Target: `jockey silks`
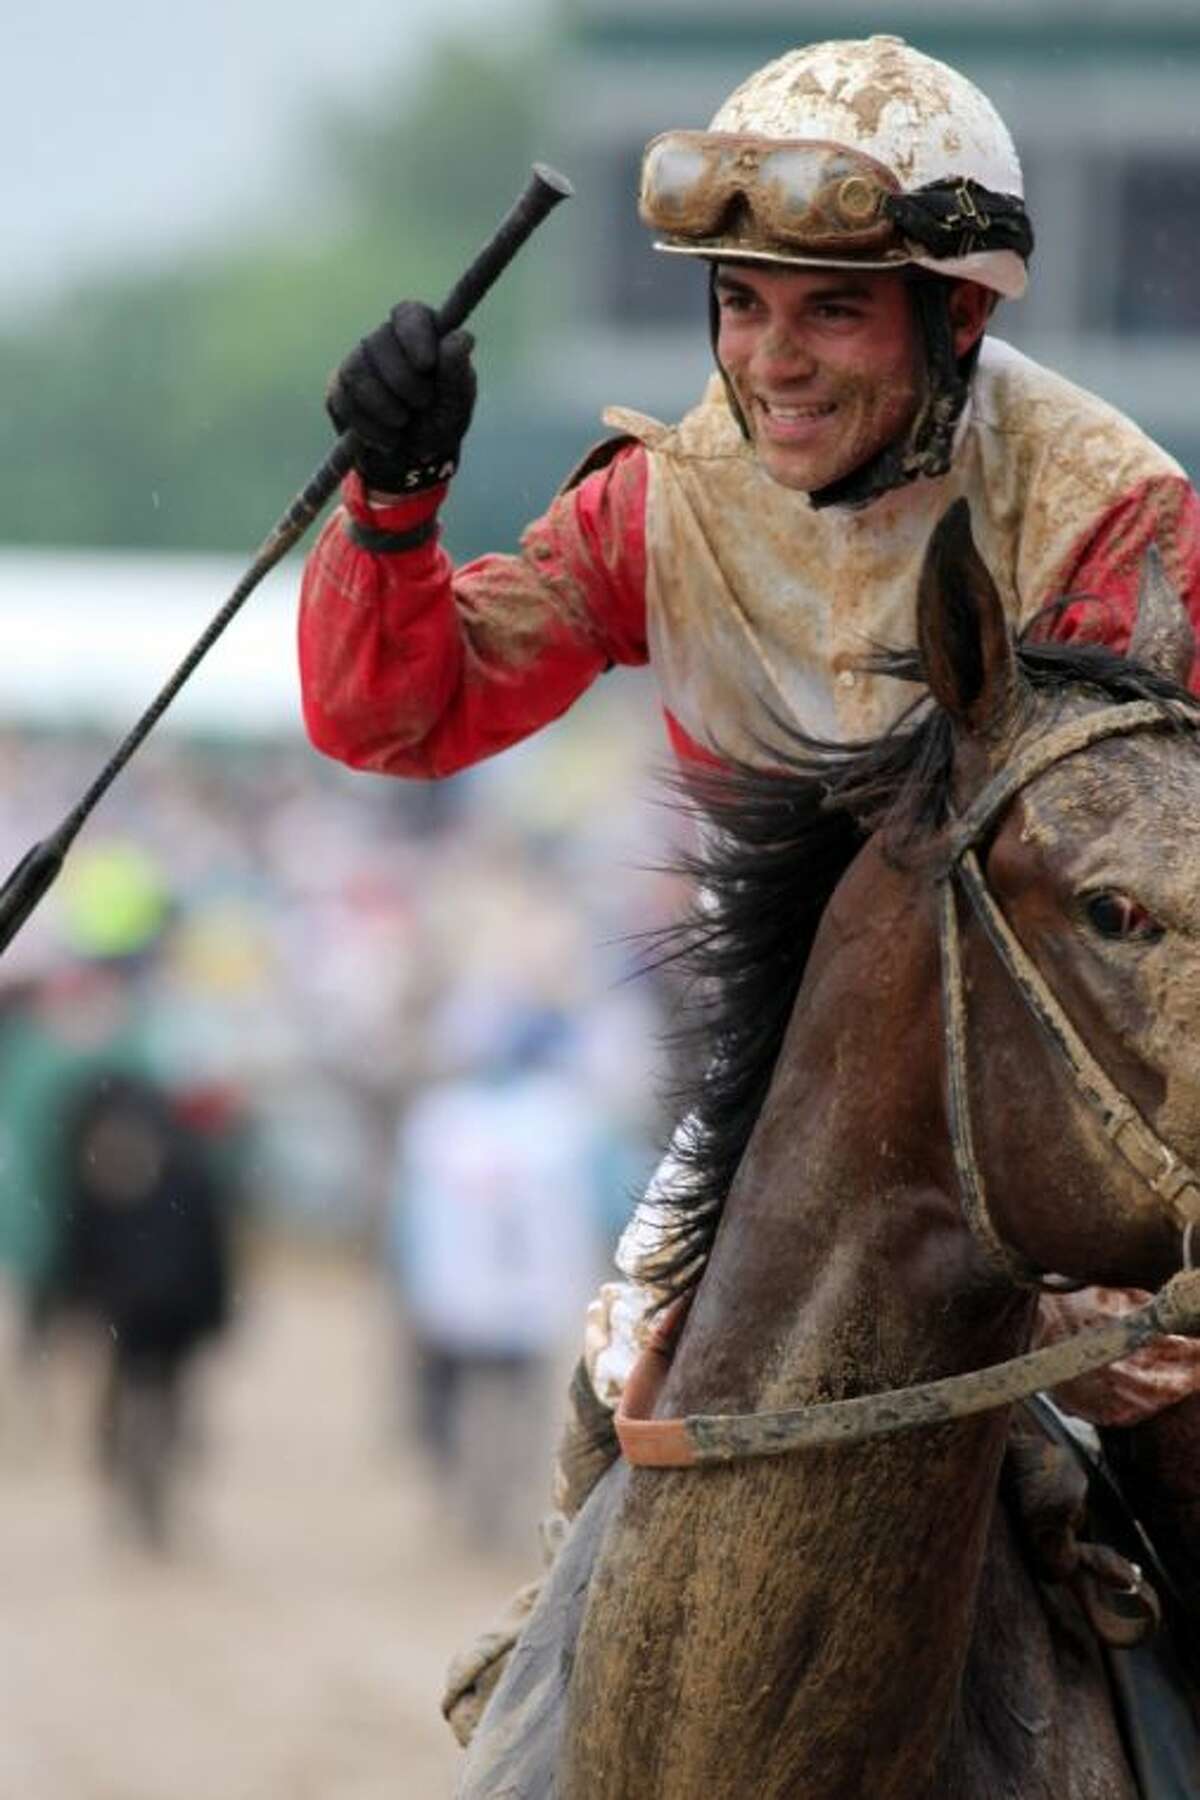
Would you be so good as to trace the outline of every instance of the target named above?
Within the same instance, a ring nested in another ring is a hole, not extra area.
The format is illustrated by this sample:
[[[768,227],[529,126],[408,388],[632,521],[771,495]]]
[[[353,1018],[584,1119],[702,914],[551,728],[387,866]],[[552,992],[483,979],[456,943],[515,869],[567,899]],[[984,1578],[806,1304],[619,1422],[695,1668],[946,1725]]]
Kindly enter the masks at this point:
[[[859,510],[813,509],[806,495],[773,483],[740,435],[716,377],[699,406],[674,428],[624,411],[606,415],[633,439],[559,498],[526,530],[518,556],[488,555],[456,570],[434,539],[398,553],[374,551],[347,536],[347,519],[400,535],[434,516],[446,489],[374,506],[356,476],[344,485],[346,511],[329,520],[305,571],[300,632],[305,718],[317,746],[355,766],[423,777],[451,772],[496,752],[554,719],[611,663],[652,663],[677,744],[761,761],[778,714],[810,733],[841,739],[877,733],[905,704],[902,690],[860,667],[873,645],[911,645],[919,568],[932,527],[953,499],[968,498],[977,542],[1016,625],[1065,593],[1095,596],[1104,604],[1068,608],[1053,628],[1058,637],[1086,636],[1125,649],[1144,548],[1157,541],[1170,578],[1200,626],[1200,503],[1177,464],[1118,412],[1000,342],[985,340],[951,470],[938,480],[920,480]]]

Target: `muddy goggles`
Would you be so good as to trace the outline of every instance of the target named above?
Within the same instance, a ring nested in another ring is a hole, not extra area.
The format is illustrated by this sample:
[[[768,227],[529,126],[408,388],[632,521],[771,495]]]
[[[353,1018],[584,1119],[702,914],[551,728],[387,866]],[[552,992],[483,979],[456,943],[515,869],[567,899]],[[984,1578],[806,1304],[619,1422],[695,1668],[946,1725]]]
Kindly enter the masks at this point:
[[[896,226],[883,210],[885,196],[900,193],[898,180],[884,165],[841,146],[813,141],[772,141],[732,134],[677,131],[658,135],[647,148],[643,164],[639,208],[643,222],[667,234],[694,241],[744,236],[814,253],[878,254],[897,242]]]
[[[639,208],[642,221],[666,236],[666,248],[712,249],[735,255],[742,246],[752,255],[773,248],[787,254],[894,263],[910,260],[910,243],[937,259],[993,249],[1013,249],[1027,261],[1033,245],[1032,231],[1020,197],[992,193],[970,179],[935,183],[914,193],[904,193],[894,172],[871,157],[841,145],[813,140],[779,140],[703,131],[671,131],[651,140],[643,161]]]

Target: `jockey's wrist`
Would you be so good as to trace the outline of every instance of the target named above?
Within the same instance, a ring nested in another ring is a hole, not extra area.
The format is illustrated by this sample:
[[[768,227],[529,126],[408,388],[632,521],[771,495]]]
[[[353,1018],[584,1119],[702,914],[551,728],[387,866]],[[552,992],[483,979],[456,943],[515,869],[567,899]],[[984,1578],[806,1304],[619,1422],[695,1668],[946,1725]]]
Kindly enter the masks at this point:
[[[441,455],[401,469],[392,468],[375,472],[369,471],[366,477],[367,489],[373,501],[387,504],[445,486],[457,471],[459,457]]]
[[[354,471],[343,481],[342,496],[344,508],[342,523],[345,534],[362,549],[372,553],[390,553],[414,550],[434,539],[437,533],[437,513],[447,491],[446,483],[406,496],[395,496],[368,489],[359,471]]]
[[[405,530],[434,517],[448,493],[448,483],[444,482],[407,494],[397,494],[369,487],[356,469],[349,474],[342,483],[341,498],[348,512],[362,523],[374,527],[392,530]]]

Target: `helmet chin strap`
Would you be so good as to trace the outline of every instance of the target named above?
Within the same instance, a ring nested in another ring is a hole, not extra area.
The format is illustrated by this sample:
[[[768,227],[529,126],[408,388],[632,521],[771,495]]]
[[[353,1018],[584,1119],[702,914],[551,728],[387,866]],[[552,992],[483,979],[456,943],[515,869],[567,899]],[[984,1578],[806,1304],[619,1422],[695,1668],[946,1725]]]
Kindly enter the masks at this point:
[[[905,435],[891,441],[858,468],[809,494],[814,509],[835,506],[857,509],[881,496],[920,477],[937,478],[949,471],[953,457],[955,432],[962,414],[979,350],[978,342],[962,359],[955,356],[953,329],[949,313],[950,283],[943,277],[915,269],[906,277],[923,352],[924,393],[913,420]]]
[[[966,401],[979,352],[981,339],[961,358],[955,355],[953,330],[949,313],[950,283],[946,278],[913,268],[906,275],[923,354],[923,396],[908,430],[853,470],[809,494],[813,507],[858,509],[920,477],[935,478],[947,473],[952,461],[955,433]],[[732,384],[717,355],[719,312],[715,284],[717,263],[710,263],[709,290],[710,342],[730,407],[742,435],[749,441],[752,436]]]
[[[718,354],[718,344],[720,321],[720,309],[716,288],[719,260],[714,258],[707,263],[708,275],[708,309],[710,346],[716,367],[721,377],[729,407],[741,434],[747,442],[751,442],[751,433],[733,386]]]

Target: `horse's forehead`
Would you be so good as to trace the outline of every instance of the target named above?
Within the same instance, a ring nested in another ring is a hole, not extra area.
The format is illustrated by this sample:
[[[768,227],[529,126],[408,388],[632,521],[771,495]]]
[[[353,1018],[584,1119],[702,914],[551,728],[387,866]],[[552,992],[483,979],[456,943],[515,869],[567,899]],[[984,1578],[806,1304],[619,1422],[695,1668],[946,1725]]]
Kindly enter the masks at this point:
[[[1065,856],[1071,864],[1096,863],[1116,855],[1132,871],[1143,865],[1163,881],[1184,880],[1195,893],[1200,872],[1200,747],[1193,736],[1150,732],[1104,741],[1050,769],[1023,792],[1021,812],[1021,836],[1056,858]]]

